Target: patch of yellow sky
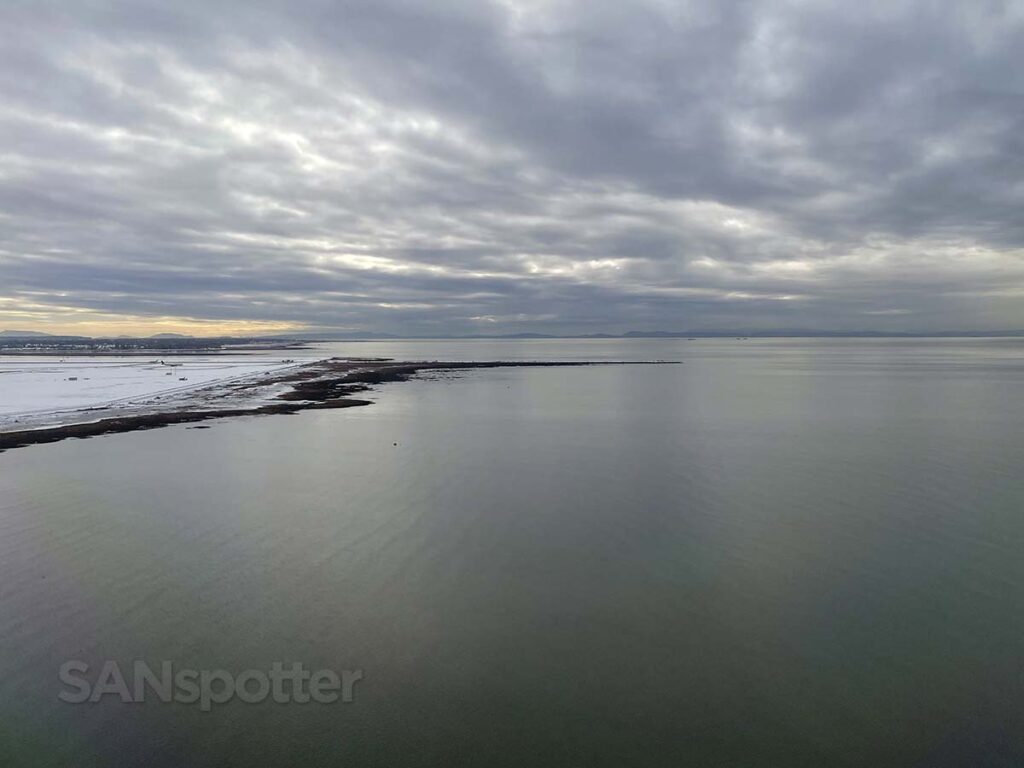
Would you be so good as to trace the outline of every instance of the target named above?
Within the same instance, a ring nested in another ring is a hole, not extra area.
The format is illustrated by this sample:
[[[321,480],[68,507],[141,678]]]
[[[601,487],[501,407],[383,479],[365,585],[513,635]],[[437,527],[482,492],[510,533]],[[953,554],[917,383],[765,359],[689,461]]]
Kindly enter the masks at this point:
[[[252,336],[304,330],[304,325],[299,323],[246,320],[221,320],[179,316],[150,316],[104,313],[78,308],[48,307],[34,304],[17,306],[0,297],[0,330],[36,331],[57,335],[69,335],[103,337],[128,336],[147,336],[164,333],[172,333],[195,336]]]

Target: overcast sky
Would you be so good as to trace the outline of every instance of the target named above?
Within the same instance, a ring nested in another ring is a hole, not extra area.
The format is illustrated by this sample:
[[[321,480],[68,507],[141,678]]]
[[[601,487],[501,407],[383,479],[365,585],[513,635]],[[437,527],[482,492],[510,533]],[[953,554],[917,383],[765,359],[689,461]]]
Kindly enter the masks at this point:
[[[725,2],[721,0],[283,0],[279,3],[1,0],[0,13],[0,327],[91,333],[242,332],[311,328],[419,334],[781,328],[915,330],[1024,328],[1024,2]]]

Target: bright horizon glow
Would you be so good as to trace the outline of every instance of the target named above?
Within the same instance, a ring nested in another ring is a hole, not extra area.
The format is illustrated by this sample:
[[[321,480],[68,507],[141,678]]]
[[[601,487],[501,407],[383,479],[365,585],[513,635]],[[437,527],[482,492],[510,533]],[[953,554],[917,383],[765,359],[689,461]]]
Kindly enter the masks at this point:
[[[254,321],[214,321],[197,318],[177,317],[148,317],[107,315],[95,313],[70,312],[44,317],[32,313],[0,310],[0,330],[41,332],[59,336],[115,337],[120,336],[143,337],[166,333],[172,333],[200,337],[239,336],[253,336],[303,331],[304,326],[298,324],[270,323]]]

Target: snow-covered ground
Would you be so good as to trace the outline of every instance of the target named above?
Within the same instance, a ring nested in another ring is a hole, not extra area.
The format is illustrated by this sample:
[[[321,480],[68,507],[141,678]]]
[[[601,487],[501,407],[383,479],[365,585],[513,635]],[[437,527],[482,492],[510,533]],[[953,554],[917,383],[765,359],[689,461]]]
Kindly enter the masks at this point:
[[[0,357],[0,430],[37,427],[83,420],[83,411],[92,419],[141,408],[178,407],[196,399],[203,399],[206,393],[227,382],[261,377],[268,372],[289,369],[301,361],[288,361],[288,352],[238,356],[184,356],[140,359],[129,357],[104,358],[86,357]],[[309,356],[300,362],[310,362]]]

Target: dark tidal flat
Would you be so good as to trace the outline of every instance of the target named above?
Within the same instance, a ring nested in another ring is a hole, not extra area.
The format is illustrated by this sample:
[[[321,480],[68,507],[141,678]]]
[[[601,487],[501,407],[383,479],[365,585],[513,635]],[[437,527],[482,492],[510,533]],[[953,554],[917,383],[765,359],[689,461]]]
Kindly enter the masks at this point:
[[[772,766],[1024,766],[1024,339],[716,340],[397,342],[332,345],[331,354],[416,360],[683,360],[683,365],[501,368],[432,375],[376,388],[373,407],[230,419],[25,447],[0,454],[0,766]],[[274,661],[364,673],[351,703],[225,703],[207,712],[183,703],[61,703],[58,667],[70,659],[212,669],[269,669]]]

